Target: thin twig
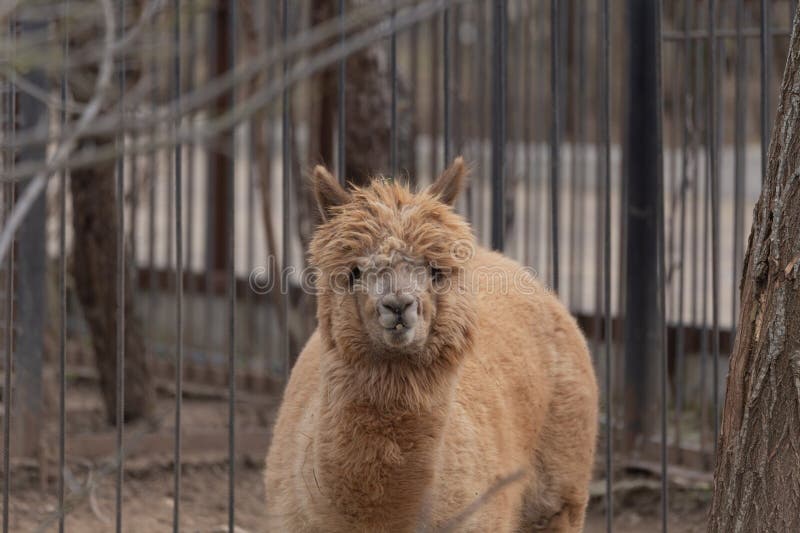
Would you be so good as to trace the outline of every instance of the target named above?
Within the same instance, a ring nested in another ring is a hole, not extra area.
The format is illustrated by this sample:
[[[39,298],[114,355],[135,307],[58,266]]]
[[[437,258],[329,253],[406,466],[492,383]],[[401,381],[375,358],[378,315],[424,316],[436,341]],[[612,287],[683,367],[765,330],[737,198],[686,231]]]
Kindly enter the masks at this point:
[[[113,69],[113,63],[112,44],[116,29],[116,22],[110,0],[99,0],[105,16],[106,29],[105,36],[105,58],[102,64],[95,87],[94,97],[78,120],[72,133],[68,139],[60,145],[44,169],[42,169],[28,185],[14,207],[0,235],[0,263],[4,260],[14,236],[16,230],[33,204],[44,189],[50,176],[66,161],[76,145],[78,139],[83,132],[100,111],[110,82]]]

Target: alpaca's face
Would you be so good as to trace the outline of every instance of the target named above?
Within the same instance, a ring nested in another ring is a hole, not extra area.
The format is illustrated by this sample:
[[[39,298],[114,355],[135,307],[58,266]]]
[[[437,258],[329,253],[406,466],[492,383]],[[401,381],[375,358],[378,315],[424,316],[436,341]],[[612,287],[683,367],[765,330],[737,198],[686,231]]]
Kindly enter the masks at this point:
[[[323,332],[348,353],[369,354],[376,357],[404,357],[423,361],[431,358],[434,351],[450,344],[448,335],[468,328],[463,324],[470,323],[470,293],[462,279],[475,242],[470,229],[461,217],[454,213],[450,205],[466,170],[458,159],[429,189],[414,195],[407,187],[379,179],[369,187],[348,192],[341,188],[333,177],[319,166],[315,172],[315,192],[326,220],[317,230],[311,244],[311,263],[319,269],[318,290],[318,318]]]
[[[386,244],[379,252],[360,259],[349,273],[348,282],[349,293],[344,298],[351,298],[359,315],[361,325],[378,351],[390,353],[416,351],[423,347],[427,339],[432,317],[436,317],[437,307],[436,292],[444,282],[444,274],[423,258],[406,256],[402,250],[402,243]]]

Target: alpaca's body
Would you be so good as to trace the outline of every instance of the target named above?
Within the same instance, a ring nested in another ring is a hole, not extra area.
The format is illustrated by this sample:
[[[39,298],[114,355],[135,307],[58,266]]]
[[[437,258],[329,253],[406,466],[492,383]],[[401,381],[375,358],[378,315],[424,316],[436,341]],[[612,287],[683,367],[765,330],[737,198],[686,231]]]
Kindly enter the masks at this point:
[[[328,353],[332,343],[318,331],[312,337],[296,362],[284,398],[266,463],[267,531],[412,531],[443,526],[495,486],[496,490],[466,520],[453,527],[458,531],[504,532],[529,531],[538,526],[550,531],[581,531],[596,438],[597,389],[588,350],[578,327],[563,306],[537,282],[528,295],[514,289],[514,280],[523,279],[521,266],[504,256],[479,248],[466,269],[467,279],[481,279],[474,291],[475,322],[471,349],[452,368],[411,370],[394,361],[367,361],[357,364],[345,363]],[[394,388],[408,388],[410,398],[396,404],[390,397],[377,403],[369,398]],[[499,488],[497,482],[519,472],[520,477]]]

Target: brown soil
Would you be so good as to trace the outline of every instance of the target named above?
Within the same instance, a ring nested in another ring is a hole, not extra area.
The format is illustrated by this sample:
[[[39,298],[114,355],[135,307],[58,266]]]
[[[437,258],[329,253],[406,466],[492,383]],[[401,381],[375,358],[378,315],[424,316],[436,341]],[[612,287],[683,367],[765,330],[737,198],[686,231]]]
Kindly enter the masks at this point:
[[[81,435],[114,432],[105,422],[99,398],[91,383],[70,383],[68,398],[68,474],[66,482],[67,506],[66,531],[73,532],[113,531],[115,512],[115,467],[106,460],[88,460],[76,444]],[[171,530],[174,502],[172,457],[168,446],[166,451],[142,450],[127,459],[123,495],[123,531],[145,533]],[[228,510],[228,475],[226,447],[223,445],[211,451],[184,454],[181,491],[181,530],[188,532],[227,532]],[[42,461],[15,460],[12,469],[10,504],[10,531],[57,531],[56,466],[57,455],[55,421],[47,419],[46,444]],[[240,455],[236,465],[235,504],[235,525],[243,532],[265,532],[262,518],[264,509],[263,452],[253,450]],[[659,493],[652,478],[640,484],[628,479],[626,489],[618,492],[615,502],[614,531],[622,533],[652,533],[661,529]],[[224,433],[227,422],[227,403],[223,397],[214,398],[209,395],[196,395],[184,400],[184,448],[190,451],[195,443],[186,441],[196,428]],[[670,496],[669,531],[685,533],[704,531],[708,491],[672,490]],[[237,431],[269,428],[274,420],[275,400],[249,397],[237,402]],[[175,399],[163,393],[157,401],[161,419],[151,423],[154,430],[170,435],[174,413],[171,408]],[[602,498],[593,498],[587,517],[586,532],[605,532],[605,510]],[[125,428],[130,439],[135,438],[138,427]],[[45,465],[44,481],[39,480],[40,463]]]
[[[228,509],[228,478],[226,463],[220,462],[184,466],[182,480],[181,531],[212,533],[227,531]],[[171,530],[174,499],[172,465],[154,465],[150,469],[127,473],[123,496],[123,529],[128,532],[145,533]],[[79,533],[112,530],[115,510],[114,472],[99,478],[95,477],[96,485],[90,496],[86,495],[69,513],[66,520],[67,531]],[[42,494],[29,479],[26,487],[13,490],[11,501],[11,531],[55,531],[56,498],[53,486]],[[263,464],[243,461],[236,465],[235,524],[243,532],[265,532],[261,519],[264,505]],[[647,490],[625,498],[615,513],[614,531],[621,533],[653,533],[661,530],[658,493]],[[685,494],[673,498],[668,530],[678,533],[691,533],[705,531],[705,497]],[[606,530],[605,511],[601,501],[594,501],[589,509],[585,532],[600,533]]]

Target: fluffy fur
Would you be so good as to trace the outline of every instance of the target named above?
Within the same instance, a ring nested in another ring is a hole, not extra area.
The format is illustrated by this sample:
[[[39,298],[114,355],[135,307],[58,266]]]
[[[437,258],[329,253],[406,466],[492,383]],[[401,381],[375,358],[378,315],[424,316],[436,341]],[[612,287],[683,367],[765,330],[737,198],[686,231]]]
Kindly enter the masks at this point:
[[[556,298],[510,259],[474,245],[471,229],[450,207],[466,171],[460,159],[427,190],[415,194],[396,182],[377,179],[367,188],[343,192],[324,168],[315,170],[315,190],[325,221],[317,230],[310,247],[311,263],[321,271],[318,286],[318,327],[298,358],[284,395],[266,464],[267,531],[413,531],[443,528],[460,531],[582,531],[594,454],[597,418],[597,387],[586,344],[574,320]],[[397,350],[366,334],[372,319],[367,302],[353,292],[332,290],[357,264],[398,255],[446,271],[448,290],[435,290],[439,278],[432,276],[419,293],[421,324],[419,345]]]

